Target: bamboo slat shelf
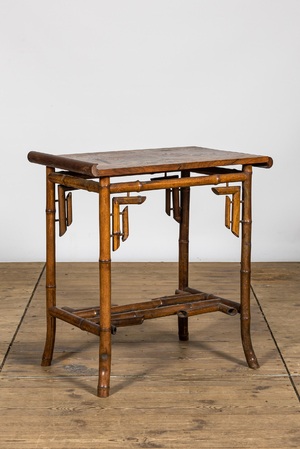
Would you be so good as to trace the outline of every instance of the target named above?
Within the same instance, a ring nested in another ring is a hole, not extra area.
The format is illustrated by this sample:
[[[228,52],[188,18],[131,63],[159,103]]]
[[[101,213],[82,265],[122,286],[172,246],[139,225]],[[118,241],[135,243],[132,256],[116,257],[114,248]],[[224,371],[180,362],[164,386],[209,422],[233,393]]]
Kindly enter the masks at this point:
[[[117,327],[140,325],[144,320],[177,314],[179,339],[188,341],[188,317],[199,314],[220,311],[229,315],[241,314],[241,338],[247,362],[250,368],[255,369],[259,367],[251,342],[250,325],[251,223],[251,188],[252,166],[267,168],[273,166],[271,157],[193,147],[171,148],[74,154],[58,156],[44,153],[32,152],[28,154],[29,161],[46,166],[47,193],[46,208],[47,236],[46,291],[47,323],[46,343],[41,365],[47,366],[51,364],[54,348],[56,320],[58,318],[100,337],[98,396],[105,397],[109,395],[111,360],[111,335],[116,332]],[[173,295],[157,298],[151,301],[111,307],[111,256],[110,239],[114,252],[129,236],[128,215],[128,206],[142,204],[147,197],[138,195],[130,197],[130,192],[141,192],[159,189],[166,190],[166,213],[174,218],[179,224],[179,271],[178,288]],[[226,195],[225,206],[225,224],[238,237],[240,224],[242,228],[240,289],[240,303],[235,302],[189,287],[188,277],[189,229],[189,206],[190,188],[203,185],[217,186],[212,189],[216,195]],[[100,292],[100,306],[78,309],[56,306],[55,245],[55,222],[59,221],[59,236],[63,235],[72,222],[72,191],[82,189],[99,194],[100,257],[99,262]],[[145,175],[163,174],[145,181],[112,182],[111,178],[118,176]],[[127,193],[127,196],[113,197],[111,206],[111,194]],[[59,219],[55,218],[56,208],[55,201],[59,203]],[[55,188],[58,184],[58,201],[56,200]],[[231,168],[241,165],[242,169]],[[126,207],[120,211],[121,205]],[[242,210],[240,220],[240,206]]]

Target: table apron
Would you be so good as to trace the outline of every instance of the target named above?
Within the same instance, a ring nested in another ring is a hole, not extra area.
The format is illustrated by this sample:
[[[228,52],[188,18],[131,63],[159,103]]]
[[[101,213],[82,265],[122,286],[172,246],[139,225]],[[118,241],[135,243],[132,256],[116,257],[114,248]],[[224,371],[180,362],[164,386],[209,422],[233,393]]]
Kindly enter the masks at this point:
[[[247,175],[244,173],[228,173],[224,174],[217,174],[205,176],[187,177],[175,179],[164,179],[148,181],[143,182],[139,181],[110,184],[110,193],[113,194],[117,193],[136,192],[151,190],[167,189],[179,187],[187,187],[205,185],[216,185],[221,183],[236,182],[242,182],[247,179]],[[97,182],[59,173],[49,173],[48,178],[51,182],[60,184],[66,186],[99,193],[99,185]]]

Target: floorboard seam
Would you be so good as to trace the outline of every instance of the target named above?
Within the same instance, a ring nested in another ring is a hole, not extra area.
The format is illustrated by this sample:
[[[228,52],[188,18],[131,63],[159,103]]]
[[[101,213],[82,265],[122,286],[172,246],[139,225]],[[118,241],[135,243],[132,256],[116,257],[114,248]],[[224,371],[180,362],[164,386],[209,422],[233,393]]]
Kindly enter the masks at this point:
[[[300,402],[300,395],[296,386],[294,382],[293,377],[290,372],[286,363],[272,331],[265,314],[264,313],[261,305],[256,294],[252,285],[251,284],[251,289],[260,310],[267,326],[273,340],[281,359],[284,366],[287,372],[289,379],[297,397],[299,402]]]
[[[1,378],[6,380],[17,379],[25,379],[29,380],[34,379],[69,379],[69,378],[76,379],[97,379],[99,375],[84,375],[80,376],[72,375],[66,375],[43,375],[29,376],[13,375],[9,376],[7,375]],[[112,375],[109,377],[118,379],[129,378],[140,378],[163,379],[171,379],[175,376],[169,375]],[[279,375],[257,375],[249,376],[250,381],[251,380],[259,378],[272,378],[277,377],[289,378],[288,374],[283,374]],[[209,381],[211,380],[213,381],[222,379],[227,376],[218,376],[216,377],[207,375],[206,378],[201,380]],[[176,378],[180,380],[189,382],[193,376],[191,374],[189,379],[183,376],[182,377],[178,376]],[[246,376],[238,376],[242,378]],[[296,377],[300,375],[295,375]]]
[[[14,342],[20,328],[25,317],[32,300],[36,290],[38,286],[45,269],[46,265],[46,263],[45,263],[37,280],[27,304],[25,308],[22,316],[14,334],[11,341],[5,354],[2,362],[0,366],[0,374],[4,366],[9,353],[12,346]]]

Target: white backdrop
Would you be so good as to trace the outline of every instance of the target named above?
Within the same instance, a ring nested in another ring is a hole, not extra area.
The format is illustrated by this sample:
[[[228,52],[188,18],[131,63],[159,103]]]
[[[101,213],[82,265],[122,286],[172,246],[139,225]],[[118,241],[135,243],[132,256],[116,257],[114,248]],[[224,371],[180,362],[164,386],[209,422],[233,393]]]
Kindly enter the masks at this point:
[[[254,168],[253,213],[253,261],[287,261],[300,260],[300,226],[298,174],[300,142],[299,126],[300,110],[300,0],[108,0],[13,0],[0,0],[1,93],[0,102],[1,184],[1,261],[39,261],[45,259],[45,194],[44,167],[29,163],[26,158],[30,149],[54,154],[194,145],[212,148],[268,155],[274,158],[274,167],[269,170]],[[164,192],[149,192],[143,206],[130,206],[130,237],[113,256],[113,260],[150,261],[175,261],[177,257],[178,224],[164,214]],[[192,189],[191,206],[191,261],[235,261],[239,259],[240,241],[224,228],[224,198],[213,195],[208,187]],[[58,260],[93,261],[98,260],[98,203],[96,195],[85,192],[74,192],[74,223],[63,238],[59,239]]]

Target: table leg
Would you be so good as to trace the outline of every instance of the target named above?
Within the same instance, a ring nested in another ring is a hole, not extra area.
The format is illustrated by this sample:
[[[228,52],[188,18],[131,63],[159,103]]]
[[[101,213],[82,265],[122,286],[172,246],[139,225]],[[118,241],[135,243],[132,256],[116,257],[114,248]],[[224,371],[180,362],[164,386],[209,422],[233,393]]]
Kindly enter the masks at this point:
[[[111,265],[110,242],[110,179],[107,177],[100,178],[99,201],[99,214],[100,236],[100,251],[99,266],[100,288],[100,336],[99,359],[99,367],[98,396],[103,398],[109,396],[111,361]]]
[[[247,362],[249,367],[253,369],[260,368],[252,346],[250,331],[250,289],[251,267],[251,229],[252,225],[251,208],[251,189],[252,167],[251,165],[245,165],[243,168],[243,172],[247,175],[247,179],[243,183],[242,198],[243,202],[242,213],[242,237],[241,260],[241,274],[240,278],[241,300],[241,335],[243,347]]]
[[[52,361],[55,340],[56,322],[56,318],[49,315],[49,308],[56,305],[56,285],[55,262],[55,184],[48,180],[48,174],[55,171],[53,168],[47,167],[46,170],[46,192],[47,197],[46,202],[46,297],[47,319],[47,326],[46,341],[41,364],[43,366],[50,366]]]
[[[181,216],[179,236],[179,289],[184,290],[188,285],[188,275],[189,253],[189,214],[190,192],[190,187],[181,187]],[[181,314],[178,318],[178,328],[179,340],[183,341],[187,341],[189,339],[188,328],[188,318]],[[184,177],[190,177],[190,172],[184,169],[181,176]]]

